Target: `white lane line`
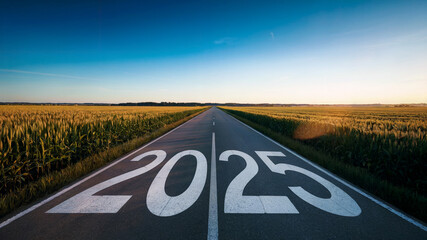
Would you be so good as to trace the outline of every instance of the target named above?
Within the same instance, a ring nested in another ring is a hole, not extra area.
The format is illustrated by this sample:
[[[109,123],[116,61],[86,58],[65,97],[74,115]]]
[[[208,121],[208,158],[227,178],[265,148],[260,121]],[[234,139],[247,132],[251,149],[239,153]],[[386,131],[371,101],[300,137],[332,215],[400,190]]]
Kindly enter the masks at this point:
[[[376,203],[382,207],[386,209],[405,220],[419,228],[427,232],[427,226],[425,226],[421,223],[416,220],[397,210],[393,208],[387,204],[377,199],[363,191],[354,186],[345,180],[344,180],[314,163],[308,160],[302,156],[284,146],[270,138],[258,131],[237,119],[233,116],[226,114],[228,115],[245,126],[259,134],[264,137],[278,146],[291,153],[302,160],[316,168],[341,183],[365,197]]]
[[[213,126],[215,126],[215,122],[213,122]]]
[[[207,239],[210,240],[217,240],[218,238],[218,215],[217,192],[217,184],[216,167],[216,163],[215,140],[215,133],[213,133],[212,136],[212,148],[211,165],[210,188],[209,208],[208,231]]]
[[[47,203],[68,191],[88,180],[94,177],[108,169],[121,162],[131,155],[145,148],[155,142],[168,135],[186,124],[193,120],[198,116],[200,116],[201,115],[197,115],[197,116],[182,124],[165,134],[155,139],[143,146],[135,150],[116,161],[111,163],[111,164],[104,167],[85,178],[55,194],[52,196],[34,205],[12,217],[6,220],[0,224],[0,229],[21,217],[43,205]]]

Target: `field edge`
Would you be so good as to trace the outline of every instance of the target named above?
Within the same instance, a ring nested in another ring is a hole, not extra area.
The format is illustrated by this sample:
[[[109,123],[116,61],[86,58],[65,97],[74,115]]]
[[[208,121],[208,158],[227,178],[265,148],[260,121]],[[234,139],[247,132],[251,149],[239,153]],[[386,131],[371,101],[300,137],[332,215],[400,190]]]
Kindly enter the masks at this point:
[[[2,222],[10,216],[13,212],[25,209],[29,205],[41,200],[51,194],[70,184],[79,180],[94,171],[110,163],[157,138],[163,135],[209,109],[209,107],[199,109],[201,110],[173,123],[167,125],[147,135],[132,139],[124,143],[86,158],[76,163],[58,171],[53,172],[43,177],[38,180],[23,187],[0,197],[0,222]]]

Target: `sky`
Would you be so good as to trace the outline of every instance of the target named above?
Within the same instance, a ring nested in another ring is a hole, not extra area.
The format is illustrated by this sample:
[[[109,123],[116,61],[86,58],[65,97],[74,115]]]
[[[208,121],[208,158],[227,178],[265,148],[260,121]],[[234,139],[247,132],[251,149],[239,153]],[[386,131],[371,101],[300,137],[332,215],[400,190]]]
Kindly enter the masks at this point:
[[[312,104],[427,103],[427,1],[344,1],[267,1],[205,1],[100,1],[55,1],[0,1],[0,102],[111,103],[155,101],[196,102],[283,103]]]

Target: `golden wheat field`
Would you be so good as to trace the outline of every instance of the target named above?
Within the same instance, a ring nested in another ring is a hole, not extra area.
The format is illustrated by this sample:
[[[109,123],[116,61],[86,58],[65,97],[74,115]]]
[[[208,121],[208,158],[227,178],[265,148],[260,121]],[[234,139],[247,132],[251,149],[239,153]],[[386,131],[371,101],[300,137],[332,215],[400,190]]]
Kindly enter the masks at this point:
[[[399,137],[408,136],[421,138],[426,136],[427,126],[427,107],[354,107],[321,106],[317,107],[235,107],[229,108],[256,114],[262,114],[277,118],[281,118],[298,121],[305,121],[315,123],[321,123],[333,126],[346,127],[359,130],[365,133],[384,134],[394,134]]]
[[[166,125],[177,121],[202,109],[201,107],[156,107],[104,106],[51,106],[29,105],[0,105],[0,193],[5,193],[11,191],[52,171],[61,169],[86,157],[119,144],[154,131]]]

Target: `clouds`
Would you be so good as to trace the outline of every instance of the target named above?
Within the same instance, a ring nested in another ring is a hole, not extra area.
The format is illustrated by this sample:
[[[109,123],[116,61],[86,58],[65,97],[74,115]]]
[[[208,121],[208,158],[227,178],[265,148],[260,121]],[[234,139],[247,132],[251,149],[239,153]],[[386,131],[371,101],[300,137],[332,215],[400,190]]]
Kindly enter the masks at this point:
[[[37,75],[54,77],[65,78],[73,79],[86,80],[93,80],[95,79],[85,78],[87,77],[74,76],[70,75],[56,74],[49,73],[37,72],[28,71],[12,69],[0,69],[0,72],[17,73],[22,74],[26,74]]]
[[[214,41],[214,44],[217,45],[229,45],[234,43],[235,42],[235,38],[227,37],[225,37]]]
[[[231,45],[235,44],[237,39],[232,37],[225,37],[218,39],[212,42],[216,45]],[[276,38],[275,34],[272,30],[269,34],[270,38],[274,41]]]

